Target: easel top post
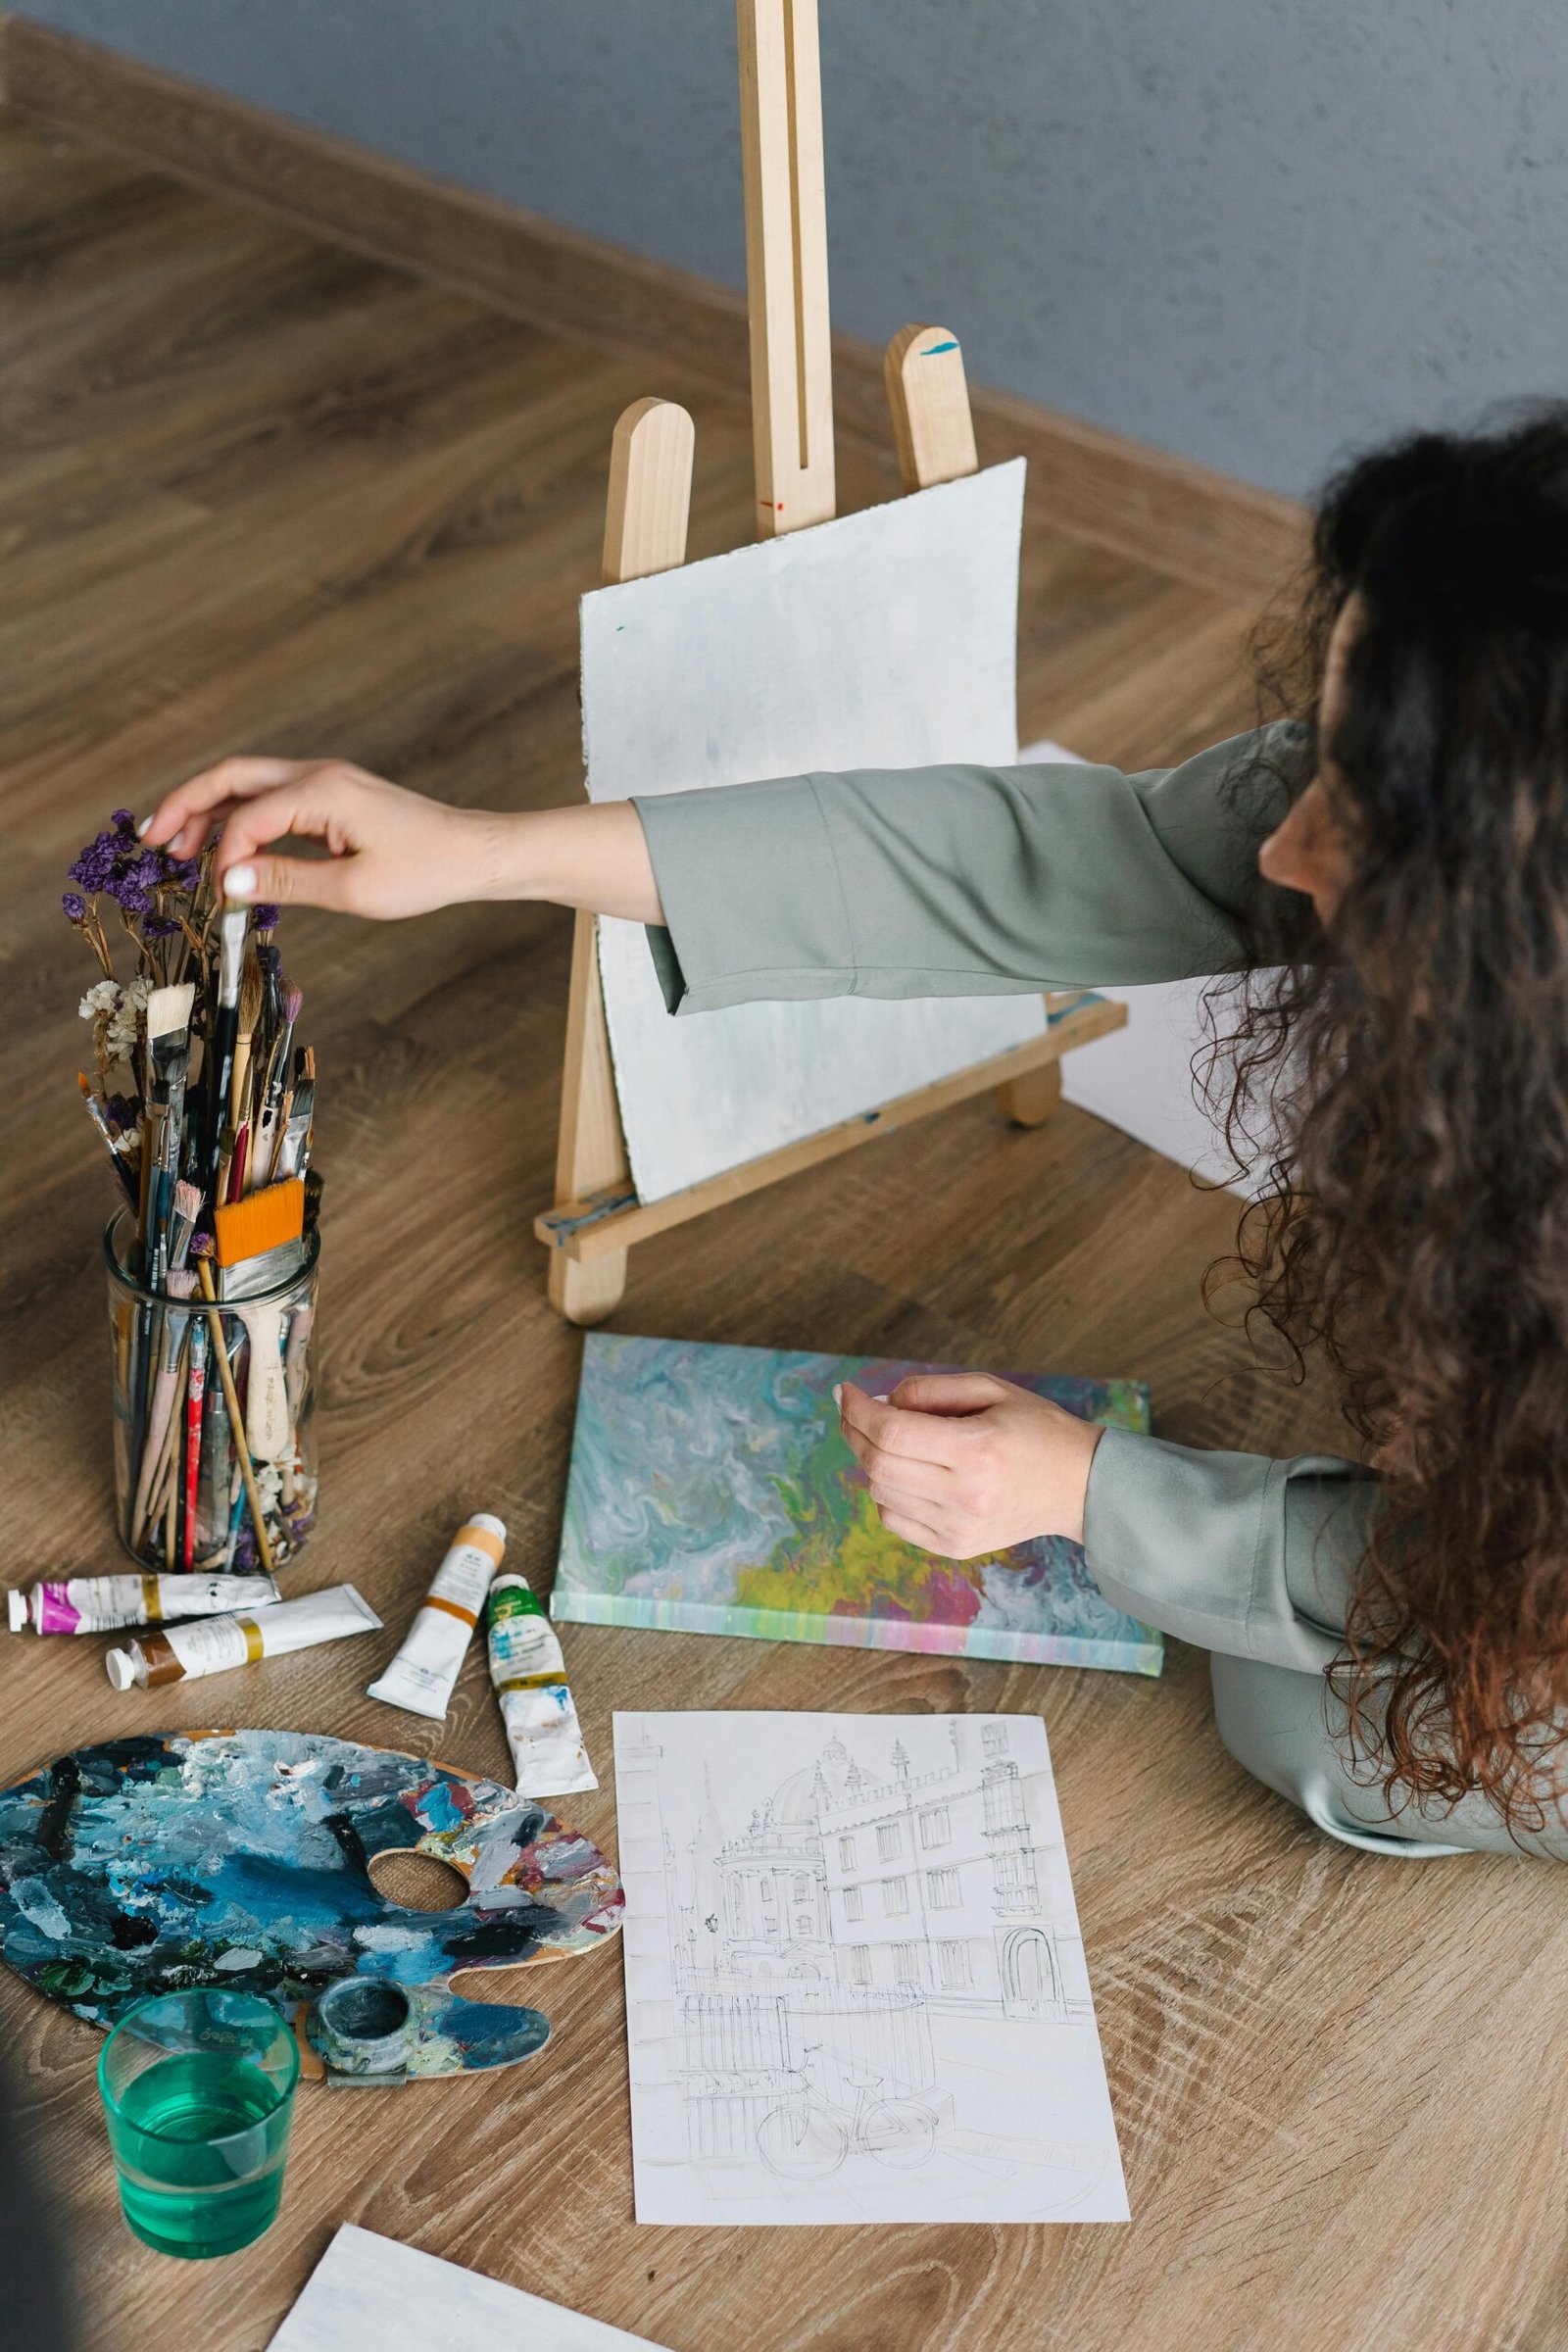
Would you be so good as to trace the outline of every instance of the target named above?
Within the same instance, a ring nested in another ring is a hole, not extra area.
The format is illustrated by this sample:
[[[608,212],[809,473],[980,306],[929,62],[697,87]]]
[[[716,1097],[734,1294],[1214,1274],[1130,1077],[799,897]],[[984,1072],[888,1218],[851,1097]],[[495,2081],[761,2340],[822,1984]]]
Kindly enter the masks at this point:
[[[831,518],[836,510],[821,96],[816,0],[737,0],[755,465],[760,536],[773,535]]]

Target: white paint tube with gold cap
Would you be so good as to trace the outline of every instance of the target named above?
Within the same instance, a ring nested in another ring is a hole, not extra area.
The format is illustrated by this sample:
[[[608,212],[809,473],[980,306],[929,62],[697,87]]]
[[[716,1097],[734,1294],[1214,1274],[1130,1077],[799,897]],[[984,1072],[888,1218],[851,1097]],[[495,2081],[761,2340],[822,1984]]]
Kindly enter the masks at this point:
[[[175,1681],[220,1673],[249,1663],[381,1628],[381,1621],[353,1586],[344,1584],[276,1603],[254,1614],[241,1613],[171,1627],[107,1652],[106,1669],[116,1690],[164,1686]]]
[[[523,1577],[510,1573],[497,1578],[490,1592],[487,1616],[489,1671],[500,1703],[513,1761],[514,1787],[526,1797],[557,1795],[597,1788],[599,1785],[586,1752],[571,1694],[566,1683],[560,1640]]]
[[[435,1721],[445,1721],[451,1694],[495,1575],[504,1555],[507,1534],[504,1522],[490,1513],[473,1514],[458,1529],[403,1643],[384,1673],[367,1689],[368,1696]]]

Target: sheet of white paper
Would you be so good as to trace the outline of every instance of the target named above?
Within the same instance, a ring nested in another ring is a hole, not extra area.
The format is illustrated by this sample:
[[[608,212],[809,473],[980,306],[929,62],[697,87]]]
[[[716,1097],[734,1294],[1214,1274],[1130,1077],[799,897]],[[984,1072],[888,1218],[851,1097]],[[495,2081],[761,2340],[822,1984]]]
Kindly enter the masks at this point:
[[[953,761],[1009,764],[1016,759],[1015,634],[1024,466],[1021,460],[807,530],[586,596],[581,609],[582,696],[588,794],[598,801],[855,766],[896,768]],[[1039,997],[758,1004],[680,1020],[666,1014],[642,927],[608,919],[600,923],[601,968],[617,1091],[634,1178],[644,1200],[657,1200],[1033,1038],[1045,1023]]]
[[[268,2352],[598,2352],[658,2351],[641,2338],[350,2224],[340,2227],[304,2290],[268,2348]]]
[[[718,1713],[616,1714],[614,1728],[637,2221],[664,2225],[1121,2221],[1129,2215],[1044,1725],[1037,1717]]]

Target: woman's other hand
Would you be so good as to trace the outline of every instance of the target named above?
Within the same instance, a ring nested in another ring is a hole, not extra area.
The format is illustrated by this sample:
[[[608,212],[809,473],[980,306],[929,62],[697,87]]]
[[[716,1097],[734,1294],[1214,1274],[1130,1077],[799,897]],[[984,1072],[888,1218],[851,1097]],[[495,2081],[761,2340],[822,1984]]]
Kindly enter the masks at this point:
[[[488,894],[501,819],[441,805],[341,760],[233,758],[222,761],[169,793],[146,825],[143,838],[183,858],[196,855],[220,825],[214,876],[220,893],[235,901],[313,905],[384,920],[422,912]],[[320,843],[324,858],[268,852],[285,837]]]
[[[1082,1542],[1087,1483],[1101,1429],[1043,1398],[990,1375],[911,1375],[881,1401],[847,1382],[838,1393],[843,1434],[866,1472],[871,1495],[889,1532],[941,1556],[963,1559],[999,1552],[1035,1537],[1054,1534]]]

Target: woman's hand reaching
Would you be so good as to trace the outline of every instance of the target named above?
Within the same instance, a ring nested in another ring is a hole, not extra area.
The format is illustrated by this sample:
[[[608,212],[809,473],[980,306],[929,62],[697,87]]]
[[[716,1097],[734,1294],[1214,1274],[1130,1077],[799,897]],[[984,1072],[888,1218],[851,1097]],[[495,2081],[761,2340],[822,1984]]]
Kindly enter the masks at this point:
[[[640,819],[630,801],[514,813],[464,809],[428,799],[347,762],[256,758],[228,759],[170,792],[145,825],[144,839],[183,857],[195,856],[220,826],[214,869],[218,890],[232,901],[311,905],[382,920],[408,916],[462,903],[508,899],[547,900],[654,924],[663,918]],[[325,856],[273,848],[288,839],[318,843]]]
[[[867,1474],[870,1492],[889,1532],[941,1556],[963,1559],[999,1552],[1034,1537],[1056,1534],[1082,1542],[1087,1479],[1102,1430],[1027,1391],[989,1375],[914,1375],[899,1384],[884,1402],[847,1382],[838,1393],[843,1433]]]

